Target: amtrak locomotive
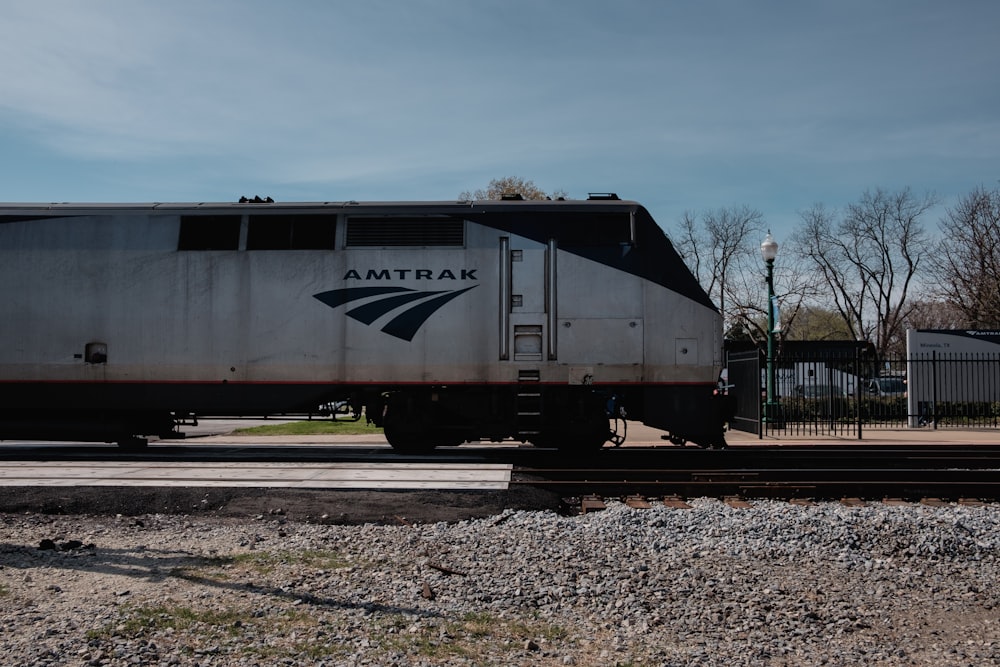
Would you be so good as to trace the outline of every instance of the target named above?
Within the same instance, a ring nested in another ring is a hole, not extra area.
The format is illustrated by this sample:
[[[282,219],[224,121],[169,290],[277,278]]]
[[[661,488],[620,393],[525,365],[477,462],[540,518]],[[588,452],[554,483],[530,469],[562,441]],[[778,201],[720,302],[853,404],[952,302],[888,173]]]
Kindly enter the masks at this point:
[[[149,436],[178,437],[178,423],[193,416],[255,415],[315,412],[322,403],[345,402],[383,428],[392,447],[412,452],[472,440],[517,440],[568,451],[592,451],[610,439],[609,417],[622,414],[668,432],[671,439],[709,446],[724,445],[721,410],[712,397],[721,366],[721,317],[647,210],[637,203],[602,194],[583,201],[476,201],[397,203],[280,203],[257,199],[231,203],[75,204],[0,204],[0,271],[4,287],[0,349],[0,438],[87,440],[139,445]]]

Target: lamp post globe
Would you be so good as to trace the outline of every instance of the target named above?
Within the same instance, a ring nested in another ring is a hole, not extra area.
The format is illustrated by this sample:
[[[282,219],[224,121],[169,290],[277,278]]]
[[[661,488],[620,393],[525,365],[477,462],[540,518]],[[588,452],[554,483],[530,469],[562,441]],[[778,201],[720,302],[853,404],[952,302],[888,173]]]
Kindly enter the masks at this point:
[[[765,262],[773,262],[776,258],[778,251],[779,245],[772,236],[770,231],[768,231],[767,235],[762,243],[760,247],[762,256]]]

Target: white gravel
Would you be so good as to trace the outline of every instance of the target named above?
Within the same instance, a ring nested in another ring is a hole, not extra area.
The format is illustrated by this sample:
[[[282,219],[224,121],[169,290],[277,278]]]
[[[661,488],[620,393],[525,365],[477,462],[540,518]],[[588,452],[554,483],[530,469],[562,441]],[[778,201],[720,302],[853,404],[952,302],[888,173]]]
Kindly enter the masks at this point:
[[[829,502],[808,508],[761,500],[748,509],[733,509],[716,500],[694,500],[692,509],[633,509],[613,503],[605,511],[571,518],[544,512],[509,511],[494,517],[447,524],[338,526],[285,522],[279,514],[233,519],[155,515],[109,518],[28,514],[0,515],[0,651],[4,665],[333,665],[1000,665],[1000,507],[844,506]]]

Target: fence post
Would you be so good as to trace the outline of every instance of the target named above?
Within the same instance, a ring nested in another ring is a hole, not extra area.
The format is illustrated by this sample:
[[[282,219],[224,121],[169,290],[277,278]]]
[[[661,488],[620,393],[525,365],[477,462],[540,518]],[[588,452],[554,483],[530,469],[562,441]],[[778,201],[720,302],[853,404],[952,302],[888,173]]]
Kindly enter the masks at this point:
[[[857,421],[857,439],[862,441],[862,433],[861,386],[861,379],[860,375],[861,369],[861,361],[860,346],[855,346],[854,374],[854,399]]]
[[[937,354],[935,349],[932,353],[932,410],[933,430],[937,430],[937,362]]]
[[[764,397],[762,396],[760,388],[760,375],[762,351],[758,348],[756,352],[757,366],[755,376],[755,385],[754,390],[755,394],[758,398],[758,426],[759,441],[764,439],[765,431],[768,427],[768,421],[765,417]]]

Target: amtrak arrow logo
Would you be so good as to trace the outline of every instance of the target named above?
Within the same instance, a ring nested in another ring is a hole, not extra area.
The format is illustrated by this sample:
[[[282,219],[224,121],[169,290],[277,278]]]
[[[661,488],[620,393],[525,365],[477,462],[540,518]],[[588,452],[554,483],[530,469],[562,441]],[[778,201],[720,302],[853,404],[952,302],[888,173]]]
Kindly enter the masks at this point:
[[[313,296],[332,308],[371,297],[380,297],[348,310],[345,314],[355,320],[369,325],[392,311],[399,310],[399,314],[381,328],[383,332],[406,341],[411,341],[424,322],[439,309],[447,303],[464,293],[478,286],[478,285],[458,290],[424,291],[400,287],[363,287],[339,289],[316,294]],[[413,302],[419,302],[414,305],[404,308]]]

